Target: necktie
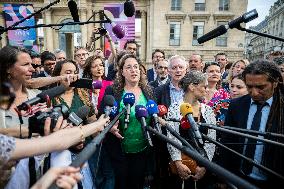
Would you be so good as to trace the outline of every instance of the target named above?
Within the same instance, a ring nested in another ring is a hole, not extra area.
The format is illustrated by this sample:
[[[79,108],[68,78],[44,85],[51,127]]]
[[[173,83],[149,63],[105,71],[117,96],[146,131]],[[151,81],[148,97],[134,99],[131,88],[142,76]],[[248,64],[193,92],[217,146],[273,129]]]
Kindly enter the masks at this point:
[[[253,118],[252,124],[251,127],[250,131],[251,130],[259,131],[261,121],[262,113],[262,108],[267,105],[267,103],[261,104],[255,103],[257,106],[257,110]],[[252,143],[256,143],[257,141],[253,139],[248,139],[247,142],[248,145],[246,147],[245,153],[244,155],[249,158],[252,159],[254,159],[255,152],[256,146],[256,144],[252,144]],[[247,161],[243,161],[242,170],[243,171],[245,175],[248,175],[252,172],[253,164],[252,164]]]

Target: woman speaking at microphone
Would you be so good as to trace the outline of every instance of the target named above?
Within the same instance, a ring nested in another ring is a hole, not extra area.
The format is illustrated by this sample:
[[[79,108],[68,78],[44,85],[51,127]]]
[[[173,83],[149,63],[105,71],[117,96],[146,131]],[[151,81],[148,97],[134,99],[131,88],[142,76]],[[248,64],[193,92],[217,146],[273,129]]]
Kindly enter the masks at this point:
[[[207,78],[206,75],[198,71],[193,71],[186,74],[182,80],[179,82],[180,87],[184,90],[184,99],[183,102],[178,102],[171,105],[169,108],[167,117],[168,119],[181,119],[180,106],[182,103],[188,103],[191,104],[193,110],[193,116],[196,122],[216,124],[216,119],[212,108],[200,102],[200,101],[205,100],[203,99],[206,94],[206,88],[207,88]],[[195,170],[190,170],[185,164],[183,164],[182,153],[177,149],[170,145],[168,145],[168,150],[171,156],[172,162],[170,163],[172,166],[171,167],[172,172],[175,172],[171,177],[172,181],[169,182],[172,184],[171,188],[181,189],[183,184],[182,184],[184,180],[184,187],[185,189],[196,188],[194,187],[197,184],[197,188],[201,189],[202,188],[208,188],[209,184],[207,183],[208,179],[205,177],[206,169],[197,165]],[[160,120],[162,125],[167,124],[173,128],[177,132],[193,146],[195,146],[192,140],[194,139],[190,138],[188,133],[188,129],[187,130],[183,129],[183,125],[181,126],[180,123],[172,122],[171,121],[165,122],[164,120]],[[215,145],[209,143],[205,143],[205,145],[200,147],[203,147],[210,161],[214,155]],[[214,139],[216,138],[216,134],[214,130],[208,130],[207,135],[209,137]],[[169,132],[168,135],[173,140],[180,143],[175,137],[170,134]],[[177,171],[178,176],[175,175]],[[173,169],[176,169],[176,172]]]
[[[119,67],[117,75],[113,85],[108,87],[105,92],[105,95],[113,95],[118,103],[118,110],[121,111],[125,106],[122,100],[125,93],[133,93],[135,96],[135,102],[131,109],[129,123],[125,129],[124,116],[121,117],[116,127],[118,128],[119,132],[112,132],[116,135],[110,133],[105,140],[104,147],[105,145],[107,153],[106,155],[110,157],[112,166],[113,166],[115,177],[115,189],[142,189],[145,181],[145,177],[151,175],[151,168],[155,165],[151,166],[154,162],[153,154],[143,134],[141,125],[135,116],[135,105],[146,105],[148,99],[153,99],[153,94],[151,89],[147,84],[147,80],[145,76],[142,72],[142,68],[140,60],[134,55],[130,54],[126,54],[119,60]],[[149,120],[146,121],[149,125]]]

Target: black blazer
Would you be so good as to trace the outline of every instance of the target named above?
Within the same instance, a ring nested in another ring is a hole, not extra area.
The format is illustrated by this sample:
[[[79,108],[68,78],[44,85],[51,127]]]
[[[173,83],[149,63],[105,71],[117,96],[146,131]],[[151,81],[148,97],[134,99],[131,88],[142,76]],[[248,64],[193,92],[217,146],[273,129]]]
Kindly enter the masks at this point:
[[[153,89],[157,89],[155,88],[159,87],[158,79],[157,79],[154,81],[149,82],[149,84]],[[166,82],[166,83],[169,82],[170,82],[170,78],[168,78]]]
[[[236,127],[246,129],[247,127],[247,123],[250,105],[251,103],[251,98],[248,94],[244,96],[231,101],[225,121],[226,126]],[[265,144],[264,148],[263,161],[261,164],[283,175],[284,175],[284,167],[283,158],[284,152],[283,148],[269,144]],[[224,149],[220,149],[217,159],[217,163],[235,173],[238,174],[241,166],[241,158],[228,151]],[[240,137],[235,135],[222,133],[221,138],[221,143],[244,143],[245,139],[244,137]],[[276,117],[272,120],[272,124],[266,124],[266,132],[272,132],[277,133],[278,122]],[[229,147],[238,152],[242,154],[244,145],[233,145],[225,144]],[[272,109],[275,107],[275,96],[274,98],[268,119],[270,121]],[[275,180],[275,175],[271,177]]]
[[[154,75],[154,69],[152,68],[148,70],[147,69],[147,74],[148,82],[154,81],[155,80]]]
[[[165,84],[160,86],[154,90],[154,94],[156,99],[157,99],[157,104],[160,105],[164,105],[168,108],[170,105],[171,104],[170,89],[169,84],[170,86],[170,81]]]

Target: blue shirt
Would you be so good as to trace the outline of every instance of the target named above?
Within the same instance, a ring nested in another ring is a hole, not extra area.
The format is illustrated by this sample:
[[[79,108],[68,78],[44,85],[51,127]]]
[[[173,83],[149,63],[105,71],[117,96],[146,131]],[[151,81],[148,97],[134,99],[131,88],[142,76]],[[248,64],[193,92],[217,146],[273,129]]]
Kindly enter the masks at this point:
[[[185,92],[181,89],[177,89],[172,83],[171,81],[169,86],[170,90],[170,94],[171,100],[171,104],[178,103],[183,101],[184,93]]]
[[[270,111],[271,106],[273,101],[273,96],[266,101],[269,104],[262,108],[262,114],[259,131],[261,132],[265,132],[267,122]],[[263,142],[259,141],[257,141],[256,149],[255,150],[254,161],[258,162],[256,163],[261,163],[262,159],[263,152],[264,148]],[[248,118],[247,123],[247,129],[250,130],[254,116],[257,110],[257,105],[253,102],[255,101],[251,100],[251,104],[250,106]],[[252,172],[249,176],[255,179],[260,180],[266,180],[266,176],[264,172],[257,168],[258,167],[253,166]],[[265,138],[262,136],[258,136],[258,138]],[[243,153],[244,151],[245,153],[246,147],[245,145]],[[247,142],[247,139],[244,141]]]
[[[81,173],[83,177],[81,181],[81,182],[83,189],[96,189],[96,188],[93,181],[92,175],[88,162],[85,162],[83,166],[80,171],[80,173]],[[71,153],[72,157],[72,160],[75,160],[77,155],[73,153]]]

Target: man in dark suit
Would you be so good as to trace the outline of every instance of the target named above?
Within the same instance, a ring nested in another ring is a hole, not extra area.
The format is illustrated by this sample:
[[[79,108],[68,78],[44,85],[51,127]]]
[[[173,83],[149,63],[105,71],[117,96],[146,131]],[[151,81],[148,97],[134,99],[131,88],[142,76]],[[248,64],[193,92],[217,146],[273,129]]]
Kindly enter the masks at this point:
[[[184,92],[179,86],[179,81],[184,77],[186,73],[187,63],[184,57],[178,55],[174,55],[169,60],[169,67],[168,69],[170,77],[170,81],[165,84],[158,87],[154,89],[155,96],[157,101],[157,104],[161,105],[165,105],[167,107],[176,102],[179,102],[183,100]],[[169,169],[170,156],[167,147],[166,143],[157,139],[156,141],[154,138],[154,146],[156,147],[157,159],[157,173],[160,175],[156,175],[157,181],[156,179],[156,184],[158,189],[171,188],[175,188],[175,179],[169,177],[169,173],[168,169]],[[179,173],[180,172],[187,172],[183,168],[181,161],[175,161]],[[163,135],[167,133],[165,129],[166,128],[162,128]]]
[[[157,63],[157,77],[155,81],[149,82],[149,85],[154,89],[170,81],[170,78],[168,72],[168,68],[169,64],[168,61],[164,60],[162,60]]]
[[[152,54],[152,60],[153,68],[152,68],[148,70],[147,69],[147,74],[148,82],[150,82],[156,80],[157,75],[156,71],[157,67],[157,63],[160,61],[165,59],[165,52],[159,49],[155,49],[153,53]]]
[[[273,63],[268,62],[264,60],[259,60],[247,66],[243,73],[244,78],[249,94],[231,101],[225,121],[225,125],[235,127],[263,132],[268,132],[284,134],[284,115],[283,80],[279,68]],[[222,134],[221,140],[224,144],[231,143],[226,145],[249,158],[253,159],[266,167],[284,176],[284,149],[278,146],[258,142],[258,145],[254,144],[257,142],[247,138],[226,134]],[[226,151],[225,149],[221,149],[217,159],[217,163],[229,170],[261,188],[279,188],[274,186],[283,184],[284,181],[275,176],[260,169],[230,152]],[[283,139],[273,137],[269,139],[284,143]],[[240,143],[245,145],[236,145],[236,143]],[[258,136],[259,138],[264,137]]]

